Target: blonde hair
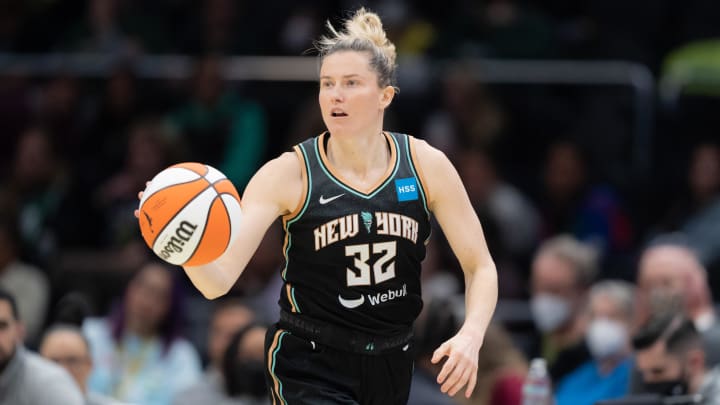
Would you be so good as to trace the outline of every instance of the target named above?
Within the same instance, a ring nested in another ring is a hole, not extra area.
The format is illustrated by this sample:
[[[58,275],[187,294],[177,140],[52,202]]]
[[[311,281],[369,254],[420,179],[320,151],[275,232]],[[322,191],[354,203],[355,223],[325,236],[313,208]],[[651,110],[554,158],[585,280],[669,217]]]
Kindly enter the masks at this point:
[[[327,25],[330,35],[321,37],[314,45],[318,51],[322,62],[327,56],[340,51],[368,52],[370,56],[370,66],[378,74],[378,83],[380,87],[395,86],[396,56],[395,44],[389,41],[383,28],[381,20],[377,14],[367,10],[363,7],[356,11],[353,16],[344,21],[344,30],[338,32],[328,20]]]

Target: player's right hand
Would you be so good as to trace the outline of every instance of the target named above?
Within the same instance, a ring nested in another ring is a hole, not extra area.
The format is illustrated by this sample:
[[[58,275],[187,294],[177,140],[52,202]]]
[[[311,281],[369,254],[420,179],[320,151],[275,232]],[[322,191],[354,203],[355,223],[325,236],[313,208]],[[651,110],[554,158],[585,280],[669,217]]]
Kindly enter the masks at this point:
[[[144,191],[140,191],[139,193],[138,191],[138,198],[139,202],[141,200],[144,193]],[[139,209],[135,209],[134,212],[134,216],[137,218],[139,218]],[[146,182],[146,188],[147,190],[148,185],[149,187],[150,181]]]

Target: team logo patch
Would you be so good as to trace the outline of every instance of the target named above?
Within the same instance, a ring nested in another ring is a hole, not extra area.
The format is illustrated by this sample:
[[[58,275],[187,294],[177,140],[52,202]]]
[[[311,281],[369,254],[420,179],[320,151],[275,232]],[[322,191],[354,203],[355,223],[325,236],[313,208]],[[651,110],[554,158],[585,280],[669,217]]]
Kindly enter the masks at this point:
[[[411,178],[395,179],[395,187],[398,199],[399,202],[405,201],[418,200],[418,186],[415,177],[409,177]]]
[[[371,231],[372,224],[373,220],[373,216],[370,212],[366,212],[364,211],[360,213],[363,221],[363,223],[368,233],[372,232]]]

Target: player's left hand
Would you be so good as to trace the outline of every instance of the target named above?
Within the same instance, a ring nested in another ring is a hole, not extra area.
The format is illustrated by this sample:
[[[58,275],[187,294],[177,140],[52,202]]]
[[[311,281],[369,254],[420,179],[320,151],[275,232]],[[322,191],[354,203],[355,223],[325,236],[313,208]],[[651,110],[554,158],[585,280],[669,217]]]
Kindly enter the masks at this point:
[[[465,396],[469,398],[476,384],[477,380],[478,359],[480,347],[482,346],[482,333],[479,339],[476,334],[462,330],[452,338],[443,343],[434,353],[431,362],[436,365],[443,357],[448,356],[437,378],[438,384],[441,384],[441,391],[451,396],[453,396],[466,385]]]

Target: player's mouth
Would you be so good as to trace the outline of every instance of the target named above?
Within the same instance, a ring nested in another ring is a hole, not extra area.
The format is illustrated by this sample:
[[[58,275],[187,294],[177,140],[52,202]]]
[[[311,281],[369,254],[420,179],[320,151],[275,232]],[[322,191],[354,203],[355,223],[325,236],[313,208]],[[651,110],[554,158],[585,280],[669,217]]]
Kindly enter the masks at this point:
[[[338,109],[333,109],[331,112],[331,116],[334,117],[346,117],[349,115],[342,110]]]

